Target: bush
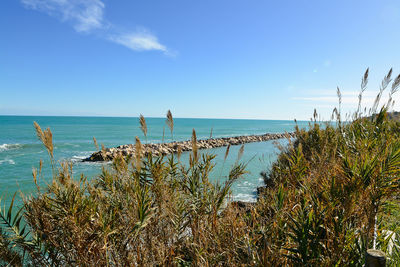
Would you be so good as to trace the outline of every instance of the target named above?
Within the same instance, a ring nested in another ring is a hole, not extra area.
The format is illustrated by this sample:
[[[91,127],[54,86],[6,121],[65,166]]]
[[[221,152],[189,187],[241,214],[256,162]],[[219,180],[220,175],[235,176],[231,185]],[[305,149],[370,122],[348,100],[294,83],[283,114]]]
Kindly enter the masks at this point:
[[[13,211],[13,200],[8,210],[2,209],[0,215],[3,225],[0,229],[0,263],[13,265],[68,266],[89,266],[98,265],[125,266],[129,265],[152,266],[174,265],[179,266],[363,266],[366,249],[373,247],[391,253],[389,264],[396,266],[400,261],[399,189],[400,181],[400,124],[387,114],[393,103],[392,96],[400,85],[400,75],[392,83],[388,102],[378,111],[379,102],[383,92],[391,82],[391,70],[384,79],[376,100],[369,113],[361,112],[361,100],[368,81],[368,69],[362,80],[359,108],[348,121],[343,121],[340,112],[341,95],[338,89],[339,109],[334,110],[335,121],[324,124],[317,122],[317,112],[307,130],[296,127],[296,139],[284,147],[265,180],[269,182],[255,204],[241,209],[239,205],[226,204],[232,184],[245,173],[245,164],[236,162],[224,183],[210,183],[209,177],[214,165],[212,155],[197,153],[195,131],[192,138],[193,151],[187,164],[182,163],[178,157],[172,155],[168,158],[143,155],[140,140],[136,140],[136,155],[132,158],[117,157],[110,168],[104,168],[97,179],[89,181],[82,174],[78,180],[74,178],[71,163],[63,162],[57,167],[53,157],[52,135],[49,129],[42,131],[39,125],[35,124],[38,135],[49,153],[53,167],[53,180],[47,187],[40,187],[37,182],[41,169],[32,171],[37,189],[35,196],[23,197],[24,205],[17,211]],[[172,116],[169,111],[168,123],[172,137],[173,125]],[[141,127],[146,136],[145,120],[141,117]]]
[[[17,265],[86,266],[98,265],[127,266],[133,263],[144,266],[159,265],[184,265],[188,263],[199,265],[213,265],[223,262],[235,265],[242,261],[243,255],[237,255],[236,250],[245,245],[243,221],[237,210],[230,206],[220,213],[226,205],[225,201],[230,192],[231,185],[244,174],[245,165],[240,163],[233,166],[226,181],[222,184],[209,182],[209,175],[214,166],[212,155],[198,155],[197,150],[193,151],[188,167],[173,156],[167,159],[162,157],[154,158],[149,153],[145,158],[140,152],[140,141],[136,140],[137,156],[132,159],[120,157],[114,160],[111,168],[104,167],[100,176],[89,183],[84,175],[74,180],[71,163],[63,162],[55,173],[52,182],[45,188],[41,188],[36,184],[38,171],[34,170],[34,179],[38,192],[33,196],[24,198],[24,205],[13,218],[11,205],[7,213],[3,210],[1,218],[4,224],[0,233],[2,249],[0,255],[1,262]],[[36,126],[39,136],[46,145],[52,158],[51,132],[47,130],[43,132],[37,124]]]
[[[296,140],[283,150],[278,159],[273,165],[269,177],[273,182],[265,189],[256,209],[258,214],[263,215],[253,219],[260,225],[261,233],[255,233],[267,246],[259,254],[266,255],[262,260],[262,264],[273,262],[280,265],[291,265],[334,266],[338,265],[351,266],[362,266],[366,249],[374,247],[386,250],[384,246],[378,245],[377,239],[388,225],[382,218],[386,213],[387,204],[394,201],[398,204],[400,169],[400,130],[398,122],[388,119],[388,110],[392,104],[392,95],[396,92],[400,82],[400,75],[394,80],[389,95],[389,102],[376,112],[382,93],[391,81],[391,70],[384,80],[376,101],[370,111],[370,115],[356,111],[351,121],[342,122],[339,112],[335,108],[336,123],[326,123],[322,128],[315,114],[308,130],[296,128]],[[368,70],[363,78],[362,89],[359,97],[360,101],[368,79]],[[338,92],[340,106],[340,91]]]

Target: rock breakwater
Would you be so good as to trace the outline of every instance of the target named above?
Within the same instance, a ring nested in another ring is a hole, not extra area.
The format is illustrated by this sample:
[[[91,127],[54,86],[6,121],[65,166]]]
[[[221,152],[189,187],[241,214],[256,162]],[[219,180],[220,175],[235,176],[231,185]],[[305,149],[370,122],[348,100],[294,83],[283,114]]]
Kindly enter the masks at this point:
[[[260,142],[290,137],[295,137],[295,133],[268,133],[261,135],[255,135],[243,136],[229,137],[205,139],[196,141],[198,149],[207,149],[221,147],[231,145],[239,145],[254,142]],[[188,141],[179,141],[167,143],[158,143],[142,144],[142,149],[145,154],[151,153],[155,156],[167,155],[169,154],[187,151],[192,151],[192,143],[189,139]],[[88,161],[92,162],[101,161],[110,161],[119,155],[128,156],[135,156],[135,144],[129,144],[127,145],[123,145],[111,148],[106,148],[100,151],[95,152],[83,161]]]

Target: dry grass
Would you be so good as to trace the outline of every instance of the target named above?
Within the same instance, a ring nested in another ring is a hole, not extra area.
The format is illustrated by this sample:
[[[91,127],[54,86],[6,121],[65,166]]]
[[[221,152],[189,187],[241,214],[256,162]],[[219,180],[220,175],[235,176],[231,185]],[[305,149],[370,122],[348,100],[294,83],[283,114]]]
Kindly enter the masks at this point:
[[[88,182],[83,175],[75,179],[71,163],[61,162],[52,182],[47,187],[41,188],[36,184],[37,170],[33,171],[37,191],[34,195],[24,197],[24,207],[12,217],[12,203],[7,213],[5,207],[0,210],[1,218],[5,224],[1,227],[0,244],[4,250],[0,253],[0,263],[17,265],[21,263],[32,264],[36,266],[107,266],[155,266],[184,265],[213,266],[222,262],[235,266],[242,261],[234,251],[245,244],[243,240],[244,222],[239,212],[233,207],[224,208],[232,184],[244,174],[245,165],[239,164],[233,166],[224,184],[213,184],[208,179],[214,166],[213,162],[214,156],[205,154],[199,155],[195,148],[191,155],[192,160],[189,166],[175,161],[173,155],[169,158],[153,158],[151,154],[143,157],[141,140],[137,136],[135,146],[137,153],[133,159],[116,158],[111,167],[104,167],[98,178]],[[196,134],[193,130],[192,145],[196,147]],[[22,220],[27,224],[22,228]]]
[[[52,133],[50,129],[48,127],[47,129],[43,131],[37,122],[34,122],[34,127],[35,127],[38,139],[43,143],[51,158],[55,157],[54,156],[53,151],[54,153],[53,141],[52,137]]]
[[[171,111],[169,109],[166,116],[167,117],[166,122],[166,123],[170,130],[171,134],[171,138],[173,141],[173,135],[174,123]]]
[[[139,117],[140,128],[142,131],[147,141],[147,126],[146,121],[143,115],[141,113]]]
[[[96,138],[94,137],[93,136],[93,141],[97,151],[99,150],[99,146]]]
[[[0,209],[0,263],[13,265],[58,266],[292,266],[363,266],[366,248],[374,247],[388,252],[388,242],[384,237],[385,230],[391,230],[400,235],[400,210],[398,206],[400,187],[400,122],[388,119],[387,110],[394,105],[392,99],[374,114],[384,90],[390,85],[392,70],[385,77],[373,107],[369,113],[361,112],[361,101],[352,121],[341,122],[341,93],[338,88],[339,107],[334,110],[335,121],[322,125],[316,111],[307,130],[296,127],[297,140],[289,140],[289,145],[281,148],[281,153],[268,174],[268,184],[256,203],[242,208],[228,203],[231,187],[245,172],[246,165],[239,163],[244,147],[240,148],[237,161],[225,179],[219,183],[211,183],[209,178],[214,166],[214,156],[198,153],[196,131],[192,133],[192,150],[189,164],[182,163],[172,155],[168,158],[143,155],[141,141],[136,137],[136,154],[134,158],[117,157],[110,167],[104,167],[98,178],[88,182],[84,176],[74,177],[71,163],[60,163],[51,183],[45,187],[39,187],[36,181],[42,170],[32,170],[37,191],[34,195],[24,197],[24,206],[15,212],[12,206]],[[43,142],[54,162],[51,130],[44,131],[35,123],[39,139]],[[400,242],[396,239],[389,265],[396,266],[400,263]],[[362,78],[359,102],[367,85],[369,69]],[[392,84],[389,95],[396,93],[400,80],[399,75]],[[229,145],[224,156],[224,163],[229,153]]]

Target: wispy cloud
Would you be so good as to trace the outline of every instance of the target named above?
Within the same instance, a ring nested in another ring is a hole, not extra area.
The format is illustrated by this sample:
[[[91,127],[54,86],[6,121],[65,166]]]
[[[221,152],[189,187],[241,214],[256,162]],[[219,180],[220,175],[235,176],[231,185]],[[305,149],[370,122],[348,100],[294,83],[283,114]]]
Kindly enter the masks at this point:
[[[21,0],[24,6],[31,9],[43,12],[49,15],[60,19],[65,22],[71,23],[77,32],[89,32],[96,29],[102,28],[104,25],[104,10],[105,6],[103,2],[99,0]]]
[[[26,8],[36,10],[57,18],[64,22],[71,24],[78,33],[95,33],[102,38],[124,46],[134,51],[152,51],[150,50],[161,51],[167,55],[172,55],[165,45],[161,44],[156,36],[143,28],[142,29],[121,34],[116,26],[104,18],[105,8],[105,4],[100,0],[21,0],[22,3]]]
[[[109,40],[127,47],[128,48],[135,51],[141,51],[158,50],[168,54],[168,49],[163,45],[159,42],[157,37],[145,29],[141,29],[134,32],[116,35],[110,35]]]

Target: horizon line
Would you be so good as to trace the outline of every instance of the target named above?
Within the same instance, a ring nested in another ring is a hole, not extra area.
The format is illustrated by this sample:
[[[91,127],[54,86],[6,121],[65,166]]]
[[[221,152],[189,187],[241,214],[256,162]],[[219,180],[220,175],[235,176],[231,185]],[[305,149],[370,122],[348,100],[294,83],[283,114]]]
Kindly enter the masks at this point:
[[[111,116],[103,115],[28,115],[6,114],[0,114],[0,118],[2,116],[7,117],[5,116],[14,117],[71,117],[92,118],[139,118],[139,116],[115,116],[109,115]],[[293,121],[297,119],[272,119],[250,118],[220,118],[200,117],[174,117],[174,119],[199,119],[220,120],[250,120],[271,121]],[[166,117],[148,116],[144,118],[159,119],[163,119]],[[307,120],[296,120],[299,121],[309,121]]]

